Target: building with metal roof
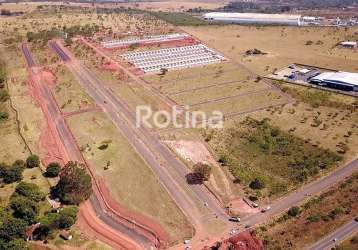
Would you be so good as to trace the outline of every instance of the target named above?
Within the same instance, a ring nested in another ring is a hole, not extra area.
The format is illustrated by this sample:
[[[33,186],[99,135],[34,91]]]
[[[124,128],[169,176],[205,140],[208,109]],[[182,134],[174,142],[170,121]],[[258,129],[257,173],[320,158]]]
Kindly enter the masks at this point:
[[[223,22],[243,24],[250,24],[271,25],[286,25],[299,26],[302,24],[303,20],[301,15],[276,14],[251,13],[236,13],[214,12],[210,12],[212,13],[207,13],[202,17],[206,20],[217,22]]]
[[[329,87],[343,90],[348,91],[358,91],[358,73],[342,72],[324,72],[310,79],[310,83],[316,84],[321,86],[325,86]]]

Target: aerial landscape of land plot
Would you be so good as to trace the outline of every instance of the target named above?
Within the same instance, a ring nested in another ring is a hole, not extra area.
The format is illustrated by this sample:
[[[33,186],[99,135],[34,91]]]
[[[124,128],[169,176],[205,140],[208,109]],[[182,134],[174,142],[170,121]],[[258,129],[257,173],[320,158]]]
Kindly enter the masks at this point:
[[[358,8],[358,2],[349,0],[335,0],[323,4],[317,0],[295,2],[270,0],[266,1],[235,1],[190,0],[184,1],[80,2],[0,2],[0,249],[265,249],[355,249],[357,233],[358,108],[358,17],[354,10]]]

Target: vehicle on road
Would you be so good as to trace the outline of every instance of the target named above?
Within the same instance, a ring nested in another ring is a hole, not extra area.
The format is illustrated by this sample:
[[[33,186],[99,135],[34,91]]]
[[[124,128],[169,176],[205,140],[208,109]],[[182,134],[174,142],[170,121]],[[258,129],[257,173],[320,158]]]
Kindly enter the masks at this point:
[[[262,209],[261,212],[264,213],[272,209],[270,208],[272,207],[268,206],[267,207]]]
[[[230,232],[230,235],[234,235],[238,233],[238,230],[234,229],[233,228]]]
[[[236,217],[231,217],[230,216],[229,221],[236,222],[240,222],[241,220],[242,219],[238,216],[234,216]]]

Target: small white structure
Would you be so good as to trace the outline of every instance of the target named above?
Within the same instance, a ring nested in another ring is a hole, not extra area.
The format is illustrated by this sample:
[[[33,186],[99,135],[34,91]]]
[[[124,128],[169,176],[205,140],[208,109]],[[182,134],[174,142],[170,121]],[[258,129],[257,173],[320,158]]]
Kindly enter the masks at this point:
[[[306,74],[310,72],[311,70],[305,68],[300,70],[299,69],[299,73],[304,74]]]
[[[342,72],[324,72],[310,79],[310,83],[317,84],[321,86],[325,86],[329,87],[343,90],[348,91],[358,91],[358,73]]]
[[[347,48],[356,48],[358,46],[357,43],[358,42],[352,41],[344,41],[340,43],[341,46]]]
[[[302,24],[303,20],[301,15],[276,14],[249,13],[236,13],[214,12],[210,12],[212,13],[207,13],[203,16],[205,20],[221,22],[235,23],[244,24],[250,24],[271,25],[288,25],[299,26]]]
[[[197,45],[187,46],[154,50],[137,52],[127,53],[119,56],[128,61],[136,67],[142,70],[146,73],[151,72],[160,72],[163,68],[168,70],[173,69],[185,68],[204,65],[220,62],[227,59],[221,55],[213,50],[202,44]]]

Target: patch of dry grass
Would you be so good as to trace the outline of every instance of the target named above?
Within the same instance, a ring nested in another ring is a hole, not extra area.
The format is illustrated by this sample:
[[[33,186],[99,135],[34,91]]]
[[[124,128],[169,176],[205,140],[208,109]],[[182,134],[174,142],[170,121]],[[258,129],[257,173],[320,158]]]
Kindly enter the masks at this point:
[[[159,222],[170,234],[172,241],[180,240],[191,236],[191,228],[185,217],[180,211],[150,169],[107,117],[102,113],[96,112],[94,113],[86,113],[72,117],[68,120],[70,128],[72,129],[85,157],[96,173],[104,178],[113,196],[121,205],[150,217]],[[103,144],[107,144],[108,148],[102,150],[98,148]],[[104,169],[109,165],[107,170]]]

